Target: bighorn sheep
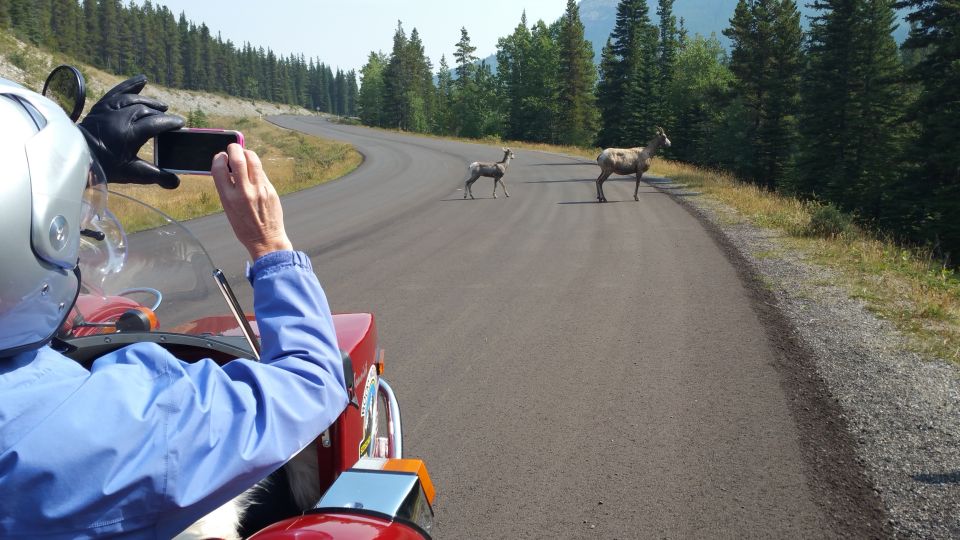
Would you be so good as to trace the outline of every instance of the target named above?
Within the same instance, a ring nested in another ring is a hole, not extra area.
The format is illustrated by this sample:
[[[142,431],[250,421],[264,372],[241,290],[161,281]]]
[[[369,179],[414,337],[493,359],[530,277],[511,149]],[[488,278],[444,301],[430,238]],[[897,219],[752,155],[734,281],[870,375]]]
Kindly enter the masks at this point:
[[[671,143],[664,131],[661,127],[657,127],[657,135],[644,147],[638,147],[626,149],[612,148],[604,149],[596,159],[601,169],[601,173],[596,182],[598,202],[607,202],[602,189],[602,185],[613,172],[622,175],[636,175],[636,184],[634,196],[635,200],[639,201],[638,194],[639,186],[643,173],[649,169],[652,158],[660,146],[670,147]]]
[[[501,161],[495,163],[489,162],[474,162],[469,165],[468,170],[469,178],[465,180],[464,191],[464,200],[469,196],[473,200],[472,189],[472,185],[480,176],[491,177],[494,179],[494,183],[493,198],[497,198],[496,192],[498,183],[503,186],[503,190],[506,196],[509,197],[506,186],[502,179],[505,174],[511,159],[516,157],[510,148],[502,148],[504,155]]]

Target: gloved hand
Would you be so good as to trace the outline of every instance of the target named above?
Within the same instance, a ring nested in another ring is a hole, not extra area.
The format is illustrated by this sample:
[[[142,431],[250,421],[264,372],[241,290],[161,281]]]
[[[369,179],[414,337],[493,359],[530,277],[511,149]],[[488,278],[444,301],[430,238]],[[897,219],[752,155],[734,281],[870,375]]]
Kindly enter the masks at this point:
[[[166,114],[167,104],[138,95],[148,81],[144,75],[137,75],[117,85],[103,96],[91,109],[89,113],[79,124],[92,152],[106,174],[108,182],[119,183],[156,184],[168,189],[179,187],[179,178],[171,172],[160,170],[156,166],[137,157],[137,152],[148,140],[160,133],[183,127],[185,121],[178,116]]]

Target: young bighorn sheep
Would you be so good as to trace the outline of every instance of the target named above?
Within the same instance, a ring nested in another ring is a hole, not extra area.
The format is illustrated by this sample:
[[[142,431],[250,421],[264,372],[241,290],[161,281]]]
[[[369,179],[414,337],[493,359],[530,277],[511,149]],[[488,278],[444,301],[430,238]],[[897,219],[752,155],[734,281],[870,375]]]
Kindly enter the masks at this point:
[[[472,185],[480,176],[491,177],[494,179],[494,183],[493,198],[498,198],[496,193],[498,182],[503,188],[504,193],[508,198],[509,196],[506,186],[502,179],[505,174],[511,159],[515,157],[514,154],[510,148],[502,148],[504,155],[501,161],[495,163],[489,162],[474,162],[469,165],[468,170],[469,178],[465,181],[464,192],[464,200],[469,196],[473,200],[472,189]]]
[[[596,160],[601,169],[601,173],[596,181],[598,202],[607,202],[602,189],[602,185],[612,173],[623,175],[636,175],[636,184],[634,196],[635,200],[639,201],[638,194],[639,186],[643,173],[648,170],[653,156],[661,146],[670,147],[671,143],[664,131],[661,127],[657,127],[657,135],[644,147],[638,147],[625,149],[611,148],[603,150]]]

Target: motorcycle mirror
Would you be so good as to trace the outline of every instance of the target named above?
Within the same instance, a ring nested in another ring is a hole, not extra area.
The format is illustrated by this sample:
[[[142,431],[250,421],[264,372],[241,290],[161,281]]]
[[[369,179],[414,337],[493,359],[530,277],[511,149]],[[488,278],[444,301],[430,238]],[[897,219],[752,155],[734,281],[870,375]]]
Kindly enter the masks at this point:
[[[45,81],[42,94],[58,104],[74,123],[78,120],[83,110],[86,94],[84,78],[78,69],[69,65],[60,65],[52,71]]]

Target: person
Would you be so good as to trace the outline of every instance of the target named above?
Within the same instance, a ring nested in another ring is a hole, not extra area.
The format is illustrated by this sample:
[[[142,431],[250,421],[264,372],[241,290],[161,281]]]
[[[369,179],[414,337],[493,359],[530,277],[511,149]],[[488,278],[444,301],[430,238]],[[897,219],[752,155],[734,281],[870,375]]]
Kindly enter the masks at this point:
[[[183,125],[163,104],[138,94],[147,80],[141,77],[126,81],[106,94],[77,128],[54,103],[7,80],[0,79],[0,162],[2,166],[0,260],[0,538],[67,538],[113,536],[136,538],[171,538],[201,517],[235,497],[279,467],[331,425],[347,404],[342,364],[328,303],[306,255],[294,250],[284,228],[281,204],[255,153],[233,144],[213,160],[211,171],[229,223],[253,261],[248,269],[261,341],[261,362],[235,360],[220,366],[208,361],[187,364],[156,344],[138,343],[101,356],[87,370],[50,346],[79,291],[78,246],[87,214],[96,211],[97,202],[83,197],[104,180],[176,187],[178,178],[135,157],[141,144],[157,133]]]

